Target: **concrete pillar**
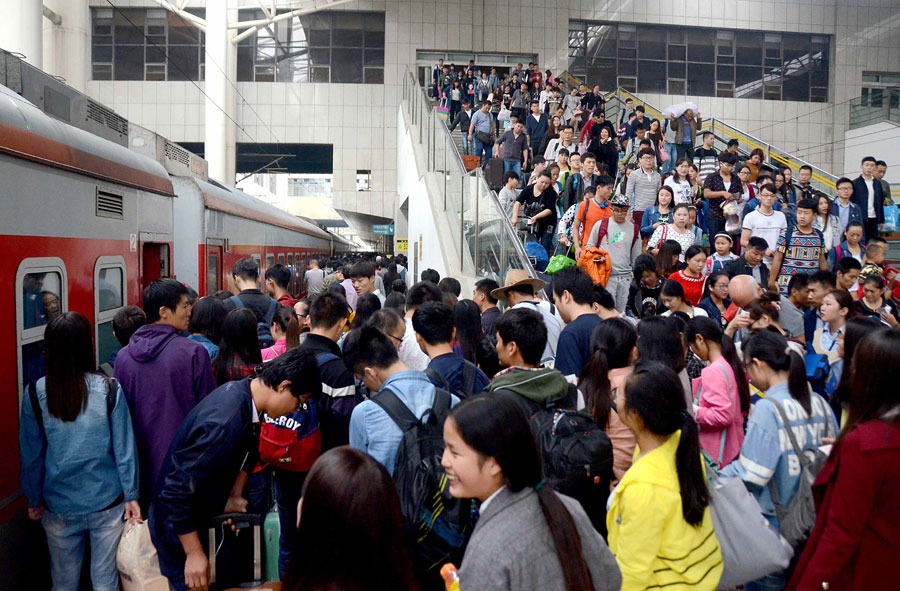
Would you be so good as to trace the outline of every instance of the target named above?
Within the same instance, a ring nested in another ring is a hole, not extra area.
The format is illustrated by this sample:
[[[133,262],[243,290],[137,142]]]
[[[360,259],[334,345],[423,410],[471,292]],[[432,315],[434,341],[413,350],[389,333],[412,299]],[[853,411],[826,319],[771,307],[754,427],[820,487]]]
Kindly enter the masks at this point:
[[[236,29],[227,30],[227,66],[224,68],[227,76],[227,102],[232,108],[233,117],[237,122],[237,96],[236,92],[237,78],[237,45],[232,42],[237,33]],[[238,132],[237,127],[229,121],[226,140],[227,144],[227,164],[228,184],[234,184],[236,177],[236,141]],[[228,10],[228,22],[237,22],[239,18],[239,12],[235,7]]]
[[[8,51],[24,54],[26,62],[40,69],[43,67],[42,28],[42,0],[4,0],[0,17],[0,47]]]
[[[50,74],[63,77],[67,84],[84,93],[88,77],[90,42],[90,12],[87,0],[47,0],[43,3],[61,18],[61,23],[57,26],[47,18],[43,18],[43,48],[44,52],[43,69]]]
[[[228,128],[234,125],[232,119],[236,120],[234,101],[229,101],[228,82],[226,76],[228,70],[229,42],[227,28],[228,4],[227,0],[218,0],[207,3],[205,16],[206,26],[205,109],[204,128],[205,158],[209,164],[209,176],[221,182],[232,185],[235,181],[233,168],[229,177],[228,162]]]

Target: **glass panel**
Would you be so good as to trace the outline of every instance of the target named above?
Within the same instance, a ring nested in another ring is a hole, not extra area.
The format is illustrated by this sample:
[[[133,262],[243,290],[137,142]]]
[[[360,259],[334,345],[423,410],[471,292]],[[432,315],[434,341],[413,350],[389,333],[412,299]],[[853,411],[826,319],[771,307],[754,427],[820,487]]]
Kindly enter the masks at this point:
[[[198,80],[200,59],[199,50],[198,46],[170,46],[169,53],[170,62],[174,66],[169,68],[168,80]]]
[[[735,95],[738,98],[762,98],[763,71],[760,67],[744,66],[737,66],[735,69],[735,86],[736,90]]]
[[[364,43],[366,48],[385,48],[385,35],[383,31],[366,31],[364,35]]]
[[[716,67],[716,73],[717,81],[722,82],[733,82],[735,75],[735,68],[732,66],[720,66],[722,65]]]
[[[366,50],[364,53],[364,62],[365,66],[384,66],[384,51],[378,51]]]
[[[668,59],[676,61],[686,61],[686,46],[674,46],[670,45],[668,48]]]
[[[144,35],[143,26],[145,22],[146,15],[146,11],[142,9],[124,9],[116,11],[115,20],[115,39],[117,45],[132,44],[144,45]]]
[[[737,64],[758,65],[762,65],[762,52],[763,40],[762,35],[758,33],[742,32],[737,32],[735,42],[736,47],[735,54]]]
[[[710,30],[692,29],[688,31],[688,60],[694,62],[714,62],[715,58],[715,52],[714,48],[715,38],[715,32]]]
[[[808,61],[810,53],[809,37],[805,35],[785,35],[782,43],[783,55],[783,59],[785,63],[792,60],[797,60]]]
[[[360,83],[363,81],[362,62],[362,49],[334,49],[332,52],[332,70],[334,73],[332,82],[339,83]]]
[[[671,78],[683,79],[686,78],[686,64],[682,63],[674,63],[670,62],[668,65],[668,76]]]
[[[212,295],[219,291],[219,256],[218,252],[208,253],[207,272],[207,293]]]
[[[277,260],[279,264],[284,265],[285,263],[285,256],[283,253],[279,253],[277,256]]]
[[[618,62],[618,76],[635,76],[637,73],[637,62],[633,60],[624,60],[620,59]]]
[[[659,60],[665,60],[667,54],[665,40],[657,31],[651,29],[642,31],[639,38],[639,56],[642,59]]]
[[[711,64],[700,64],[690,63],[688,66],[688,94],[704,96],[713,96],[715,89],[715,78],[714,80],[715,67]]]
[[[320,65],[326,66],[330,65],[331,57],[331,51],[328,49],[309,49],[309,58],[311,65],[315,66]]]
[[[655,61],[639,61],[638,88],[638,92],[666,93],[667,89],[666,80],[666,63]]]
[[[308,33],[309,45],[315,47],[326,47],[330,46],[331,40],[331,30],[310,30]]]
[[[113,60],[113,49],[111,45],[98,45],[94,44],[92,47],[92,62],[111,63]]]
[[[330,81],[330,69],[327,67],[311,67],[310,70],[310,82],[326,82],[326,83]]]
[[[98,358],[101,364],[108,362],[112,359],[113,354],[122,347],[115,338],[113,331],[112,320],[98,325],[97,346]]]
[[[241,81],[245,82],[249,81],[253,81],[253,56],[254,52],[253,48],[239,45],[237,49],[237,81]]]
[[[671,80],[671,78],[668,82],[668,88],[669,94],[685,94],[685,82],[680,80]]]
[[[97,287],[99,294],[99,311],[103,312],[123,306],[123,281],[124,283],[123,271],[121,267],[111,267],[101,269],[99,273],[99,281]]]
[[[602,57],[611,58],[616,55],[616,32],[615,27],[609,26],[593,26],[589,28],[587,44],[587,57]]]
[[[809,76],[805,71],[785,78],[782,85],[783,89],[782,100],[805,101],[809,101]]]
[[[112,80],[112,66],[109,64],[94,64],[92,68],[92,78],[95,80]]]
[[[616,72],[615,65],[608,60],[592,60],[588,65],[586,79],[591,86],[599,84],[601,89],[610,90],[614,89],[616,85]]]
[[[199,37],[200,31],[195,26],[176,14],[170,12],[169,16],[168,37],[168,43],[174,45],[180,45],[199,44]]]
[[[364,83],[369,84],[384,84],[384,72],[383,68],[365,68],[364,77]]]
[[[116,80],[143,80],[144,76],[144,47],[142,46],[116,46],[114,54],[115,76]]]
[[[61,274],[54,272],[45,273],[30,273],[25,275],[23,279],[23,292],[22,305],[23,327],[27,329],[47,324],[50,320],[61,313]]]
[[[363,33],[361,30],[339,29],[332,30],[332,47],[363,47]]]

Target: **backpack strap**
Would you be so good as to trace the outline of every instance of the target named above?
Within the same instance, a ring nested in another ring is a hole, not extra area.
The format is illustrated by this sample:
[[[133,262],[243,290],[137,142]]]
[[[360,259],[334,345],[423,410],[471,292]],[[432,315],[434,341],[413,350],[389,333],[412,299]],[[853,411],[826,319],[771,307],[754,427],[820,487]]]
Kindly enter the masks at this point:
[[[322,365],[327,362],[341,358],[336,355],[329,352],[324,352],[318,354],[316,358],[317,365]]]
[[[107,417],[111,416],[116,404],[118,395],[119,383],[116,378],[111,377],[106,379],[107,385]]]
[[[609,218],[604,218],[600,223],[600,227],[598,232],[597,247],[599,248],[601,242],[603,238],[608,234]]]
[[[477,375],[477,366],[468,360],[464,360],[462,384],[462,392],[467,396],[472,396],[474,392],[475,383]]]
[[[241,309],[245,307],[244,304],[241,299],[236,295],[232,295],[229,299],[235,306],[237,309]]]
[[[439,372],[433,368],[427,367],[424,372],[431,382],[437,387],[445,389],[450,391],[450,387],[449,383],[443,375]]]
[[[370,399],[384,411],[404,433],[421,422],[391,389],[386,389]],[[437,389],[434,402],[437,403]]]
[[[434,399],[431,411],[434,416],[439,419],[447,415],[445,414],[451,409],[452,400],[450,392],[441,388],[436,388],[435,390]]]
[[[529,400],[508,388],[499,388],[490,393],[494,395],[506,398],[516,404],[523,412],[528,420],[537,412],[541,409],[540,405]]]
[[[38,425],[42,440],[45,446],[47,445],[46,434],[44,427],[42,409],[41,409],[36,391],[36,382],[31,382],[28,387],[28,394],[33,413],[36,421]]]
[[[271,324],[275,313],[277,309],[278,303],[274,298],[270,298],[270,304],[264,320],[266,324]]]
[[[107,378],[112,378],[114,374],[114,369],[112,365],[107,362],[105,362],[98,367],[99,371],[103,373]]]

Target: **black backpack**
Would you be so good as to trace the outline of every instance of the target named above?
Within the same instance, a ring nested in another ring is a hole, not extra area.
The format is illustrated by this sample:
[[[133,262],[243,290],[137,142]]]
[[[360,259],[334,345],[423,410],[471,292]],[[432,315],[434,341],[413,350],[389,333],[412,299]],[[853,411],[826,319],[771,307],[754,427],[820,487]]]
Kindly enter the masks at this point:
[[[269,298],[270,301],[269,308],[266,313],[264,321],[257,323],[257,334],[259,343],[261,348],[266,348],[274,345],[274,340],[271,334],[271,324],[275,313],[279,304],[274,298]],[[235,305],[236,309],[246,308],[239,296],[232,296],[228,299]]]
[[[554,490],[579,501],[596,529],[606,537],[606,503],[614,476],[612,471],[613,461],[612,445],[607,435],[602,431],[588,414],[574,410],[578,390],[570,383],[567,397],[548,400],[543,406],[527,399],[511,390],[501,388],[495,392],[514,400],[530,419],[530,424],[542,456],[544,481]]]
[[[451,405],[451,394],[445,390],[436,387],[433,406],[419,420],[392,390],[387,389],[370,399],[384,410],[404,434],[396,456],[393,478],[396,483],[406,530],[411,543],[414,565],[421,579],[440,582],[439,569],[447,562],[459,563],[472,530],[469,499],[454,499],[450,494],[446,475],[441,463],[444,448],[443,435],[443,424]]]
[[[457,396],[461,401],[475,394],[474,393],[475,383],[478,369],[476,365],[467,360],[464,360],[462,383],[459,389],[453,389],[443,375],[433,368],[428,368],[424,371],[430,381],[438,387],[451,392]]]

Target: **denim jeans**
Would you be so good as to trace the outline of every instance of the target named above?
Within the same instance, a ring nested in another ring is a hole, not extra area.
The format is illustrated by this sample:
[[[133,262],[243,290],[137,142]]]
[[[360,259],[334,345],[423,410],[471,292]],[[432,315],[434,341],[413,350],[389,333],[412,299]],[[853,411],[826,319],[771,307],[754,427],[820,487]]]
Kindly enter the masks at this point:
[[[464,130],[462,137],[462,143],[463,155],[471,155],[472,149],[472,142],[468,138],[467,131]]]
[[[504,161],[503,163],[504,175],[510,171],[515,171],[518,175],[521,180],[522,176],[522,162]]]
[[[491,157],[491,144],[484,144],[473,136],[473,141],[475,150],[473,155],[481,157],[481,167],[485,168],[487,164]]]
[[[674,170],[675,163],[677,160],[677,152],[675,144],[666,142],[664,145],[666,153],[669,155],[669,161],[663,164],[661,170],[661,174],[665,174]]]
[[[80,576],[86,543],[90,538],[91,556],[91,577],[93,589],[97,591],[117,591],[119,587],[119,578],[116,562],[116,554],[119,542],[124,526],[124,503],[119,503],[111,508],[83,515],[66,516],[53,513],[45,509],[41,523],[46,533],[51,559],[51,573],[54,591],[78,591]]]
[[[785,571],[781,571],[763,577],[757,580],[746,583],[744,586],[745,591],[783,591],[787,581],[785,575]]]
[[[282,582],[285,578],[285,574],[290,562],[297,525],[297,510],[302,491],[303,484],[308,473],[299,473],[275,469],[275,494],[278,511],[280,529],[279,552],[279,574]]]

